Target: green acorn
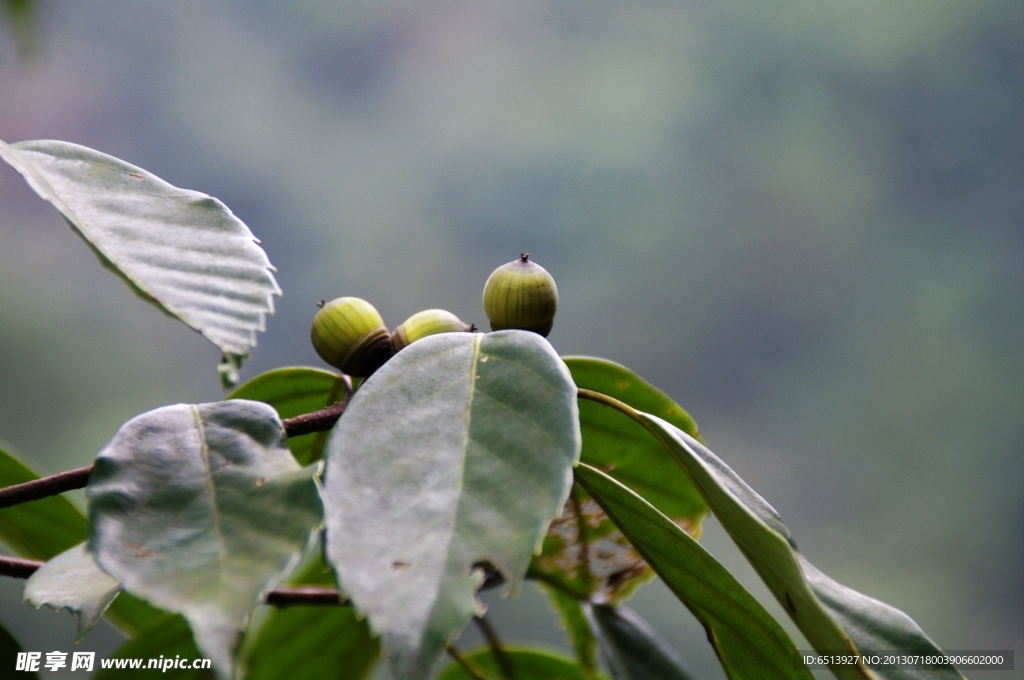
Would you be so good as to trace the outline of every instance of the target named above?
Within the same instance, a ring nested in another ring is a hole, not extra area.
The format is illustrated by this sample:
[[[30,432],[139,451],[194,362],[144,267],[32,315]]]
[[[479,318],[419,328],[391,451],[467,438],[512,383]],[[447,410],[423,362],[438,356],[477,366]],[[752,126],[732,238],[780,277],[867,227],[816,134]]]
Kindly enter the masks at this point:
[[[523,253],[519,259],[497,268],[490,276],[486,283],[483,298],[485,311],[491,323],[491,330],[518,329],[532,331],[546,337],[551,331],[558,304],[558,295],[555,281],[544,268],[529,260],[529,254]]]
[[[410,317],[392,333],[391,340],[393,348],[396,353],[413,342],[430,335],[449,332],[471,332],[475,330],[475,326],[463,322],[456,316],[450,312],[440,309],[429,309],[417,313]]]
[[[379,313],[371,304],[362,299],[351,297],[341,297],[324,304],[314,318],[311,329],[311,338],[314,348],[323,360],[346,374],[357,377],[368,377],[393,355],[390,336]]]

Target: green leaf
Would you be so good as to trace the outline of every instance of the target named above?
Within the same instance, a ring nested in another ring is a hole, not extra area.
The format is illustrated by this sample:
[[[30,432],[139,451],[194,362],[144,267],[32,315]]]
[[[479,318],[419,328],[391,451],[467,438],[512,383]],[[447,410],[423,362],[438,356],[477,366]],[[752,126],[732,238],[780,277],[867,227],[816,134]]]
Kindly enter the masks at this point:
[[[695,536],[699,536],[701,519],[707,514],[707,505],[687,476],[654,438],[629,417],[592,402],[582,400],[579,406],[583,444],[580,461],[602,470],[646,499],[663,513],[685,527]],[[563,358],[577,386],[611,396],[638,410],[657,415],[690,434],[699,437],[696,423],[683,408],[628,369],[616,363],[602,359],[572,356]]]
[[[369,676],[380,657],[380,642],[371,636],[367,620],[358,616],[352,606],[300,606],[278,607],[264,606],[261,624],[257,632],[255,620],[250,627],[246,642],[246,680],[361,680]],[[332,569],[326,566],[318,551],[308,565],[297,570],[288,581],[289,586],[311,585],[336,586],[336,578]]]
[[[602,646],[615,680],[692,680],[691,676],[684,670],[681,660],[662,638],[646,622],[626,607],[606,605],[593,605],[588,608],[599,632]]]
[[[48,560],[85,540],[88,536],[88,522],[79,509],[62,495],[57,495],[0,510],[0,540],[18,555],[29,559]],[[0,445],[0,488],[32,481],[40,477]]]
[[[42,198],[52,203],[107,267],[119,275],[137,294],[208,338],[223,352],[222,379],[233,385],[240,362],[256,343],[255,332],[265,330],[265,315],[273,313],[273,295],[282,293],[272,274],[273,266],[246,225],[218,200],[198,192],[177,188],[144,170],[97,151],[62,141],[38,140],[8,145],[0,141],[0,157],[13,166]]]
[[[664,420],[632,409],[627,405],[608,402],[646,426],[667,448],[691,477],[715,514],[773,593],[815,649],[825,653],[846,650],[898,650],[913,654],[942,654],[940,650],[910,617],[895,608],[839,584],[812,566],[796,549],[796,545],[777,512],[718,457],[699,442]],[[964,677],[952,666],[928,670],[903,670],[883,667],[870,669],[862,666],[836,666],[832,672],[839,678],[959,679]]]
[[[515,647],[505,649],[515,671],[516,680],[587,680],[588,676],[569,659],[561,655],[540,648]],[[490,678],[498,678],[499,669],[489,647],[484,647],[463,656],[466,660]],[[472,676],[459,664],[452,662],[440,674],[436,680],[473,680]]]
[[[380,657],[379,643],[371,636],[365,619],[359,619],[354,607],[308,606],[291,606],[270,612],[261,629],[246,676],[246,680],[321,680],[325,678],[336,680],[361,680],[369,676]]]
[[[0,624],[0,668],[6,669],[13,672],[16,667],[18,653],[25,651],[15,638]],[[16,672],[19,679],[30,680],[39,680],[39,675],[35,672],[28,672],[23,671]]]
[[[384,648],[398,679],[427,677],[447,641],[481,610],[474,594],[483,581],[481,562],[502,573],[512,593],[517,593],[533,553],[568,496],[580,444],[575,387],[566,368],[548,343],[537,334],[521,331],[503,331],[490,334],[449,333],[426,337],[404,349],[362,384],[328,440],[325,485],[329,502],[326,551],[347,593],[384,639]]]
[[[146,668],[150,659],[176,660],[178,666],[183,665],[178,659],[185,660],[189,666],[204,655],[197,647],[187,621],[180,614],[167,617],[154,627],[145,631],[132,640],[123,645],[105,661],[111,664],[108,668],[102,669],[100,659],[96,661],[96,673],[93,680],[193,680],[214,680],[213,670],[186,668]],[[133,668],[132,660],[142,660],[142,668]]]
[[[797,650],[786,632],[742,585],[693,539],[643,499],[607,475],[582,463],[576,470],[577,480],[591,493],[668,586],[703,625],[728,678],[800,678],[809,680],[812,676],[806,668],[796,669]]]
[[[597,651],[598,642],[581,602],[575,598],[552,586],[542,584],[542,588],[547,591],[573,646],[580,668],[588,679],[596,678],[598,674]]]
[[[319,410],[345,398],[347,378],[339,374],[315,368],[290,367],[272,370],[255,377],[240,386],[229,395],[226,399],[247,399],[267,403],[274,407],[281,419],[289,418]],[[328,433],[321,432],[288,438],[288,447],[299,463],[305,465],[320,459]]]
[[[98,456],[87,493],[92,530],[89,545],[101,567],[124,584],[125,589],[166,609],[184,614],[196,635],[197,641],[220,674],[230,677],[234,652],[251,610],[274,585],[293,568],[322,525],[323,505],[318,479],[319,465],[300,468],[287,450],[283,428],[272,407],[258,402],[235,400],[208,404],[168,406],[140,415],[126,423]]]
[[[0,510],[0,540],[19,556],[39,560],[49,560],[88,538],[88,520],[75,506],[61,494]],[[166,614],[125,593],[121,593],[107,611],[107,616],[111,623],[129,637],[154,624]],[[0,447],[0,488],[40,478],[13,455]]]
[[[121,584],[98,567],[92,555],[87,552],[83,542],[47,562],[27,580],[24,589],[23,600],[36,608],[46,605],[56,610],[67,608],[78,616],[76,643],[84,638],[121,591]]]

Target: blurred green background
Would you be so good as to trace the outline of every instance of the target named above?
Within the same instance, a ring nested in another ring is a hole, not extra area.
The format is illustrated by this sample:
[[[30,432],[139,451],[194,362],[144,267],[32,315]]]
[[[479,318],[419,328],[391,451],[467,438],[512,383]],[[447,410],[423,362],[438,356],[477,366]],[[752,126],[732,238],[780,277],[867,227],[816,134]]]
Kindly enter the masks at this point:
[[[66,139],[118,156],[176,184],[220,197],[262,238],[285,293],[242,377],[280,365],[319,364],[307,338],[315,301],[345,294],[368,298],[392,327],[420,308],[444,307],[483,327],[482,286],[491,269],[526,250],[557,279],[562,304],[550,339],[560,352],[604,356],[630,366],[691,410],[712,448],[781,512],[808,558],[839,581],[902,608],[945,649],[1024,649],[1024,4],[1017,0],[901,0],[736,2],[394,2],[187,0],[175,3],[49,0],[36,13],[40,40],[23,59],[11,31],[0,34],[0,139]],[[0,167],[0,435],[44,473],[87,464],[124,420],[161,404],[219,399],[214,346],[133,297],[8,166]],[[723,677],[699,626],[662,586],[643,587],[633,602],[704,678]],[[0,619],[30,649],[71,649],[72,618],[20,606],[20,582],[0,578]],[[507,637],[565,642],[541,598],[530,587],[519,602],[490,598],[498,626]],[[766,593],[714,521],[708,521],[704,544],[760,596]],[[120,638],[102,627],[80,646],[106,653]]]

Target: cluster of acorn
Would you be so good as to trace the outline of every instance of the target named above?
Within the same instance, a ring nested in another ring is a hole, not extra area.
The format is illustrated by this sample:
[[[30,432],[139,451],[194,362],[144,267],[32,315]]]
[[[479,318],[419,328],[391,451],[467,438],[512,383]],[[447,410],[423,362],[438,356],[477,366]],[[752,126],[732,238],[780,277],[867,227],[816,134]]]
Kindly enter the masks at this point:
[[[367,377],[403,348],[424,337],[444,332],[474,332],[476,327],[463,322],[452,313],[439,309],[424,310],[413,315],[391,333],[387,329],[380,314],[370,303],[355,297],[340,297],[322,305],[312,322],[311,339],[315,350],[325,362],[354,377]],[[551,331],[558,301],[556,283],[544,268],[529,260],[529,254],[523,253],[520,258],[496,269],[487,280],[483,295],[484,306],[492,330],[517,329],[532,331],[546,337]]]

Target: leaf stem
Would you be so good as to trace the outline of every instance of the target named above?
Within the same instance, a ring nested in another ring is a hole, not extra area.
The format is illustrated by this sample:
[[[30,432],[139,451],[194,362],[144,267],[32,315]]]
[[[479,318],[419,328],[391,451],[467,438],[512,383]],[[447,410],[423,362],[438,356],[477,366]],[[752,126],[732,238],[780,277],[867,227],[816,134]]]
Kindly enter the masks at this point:
[[[0,489],[0,509],[53,496],[69,491],[86,487],[92,470],[90,465]],[[321,410],[281,420],[287,437],[294,437],[314,432],[327,431],[331,429],[347,408],[352,393],[346,381],[346,398]]]
[[[515,671],[513,665],[496,632],[487,619],[483,616],[477,616],[474,620],[491,647],[491,651],[500,670],[503,680],[516,680]]]
[[[460,653],[451,643],[446,643],[446,651],[458,665],[459,665],[475,680],[489,680],[486,676],[481,674],[481,672]]]
[[[526,574],[526,579],[540,582],[557,590],[576,600],[585,601],[589,600],[589,594],[573,587],[572,585],[557,577],[535,568],[531,565]]]

